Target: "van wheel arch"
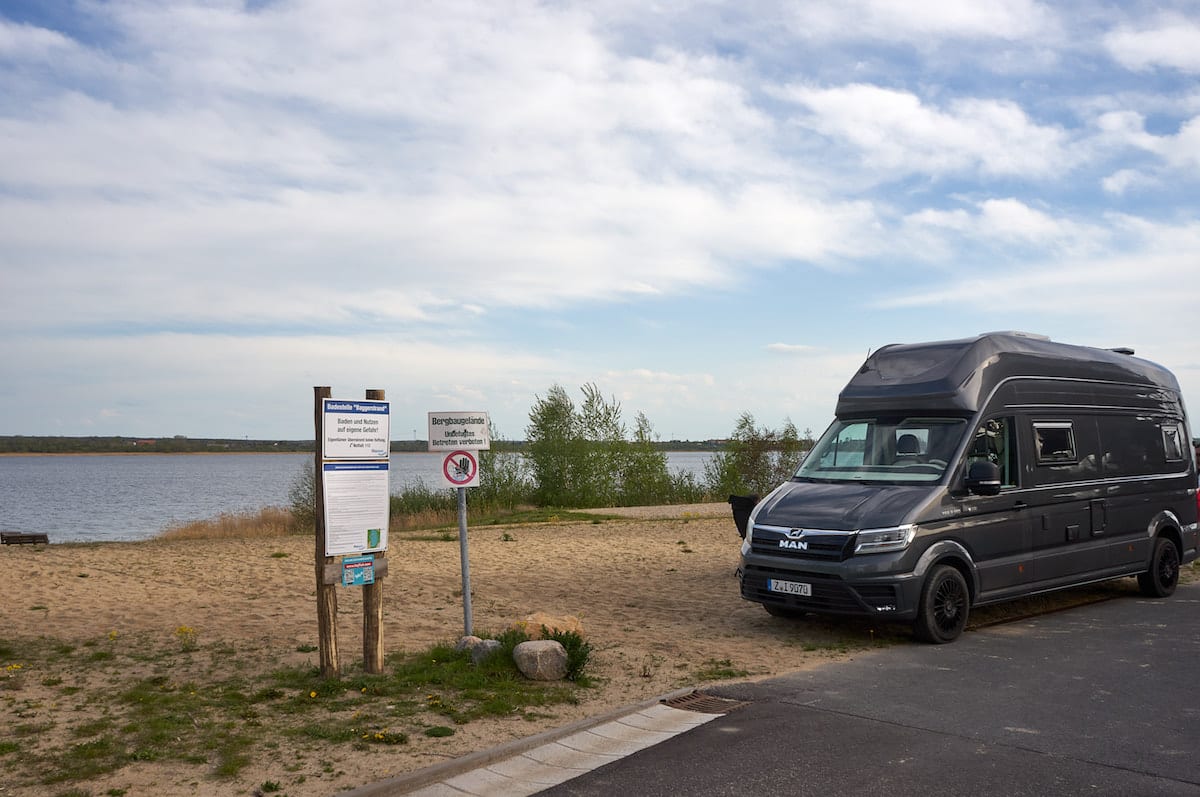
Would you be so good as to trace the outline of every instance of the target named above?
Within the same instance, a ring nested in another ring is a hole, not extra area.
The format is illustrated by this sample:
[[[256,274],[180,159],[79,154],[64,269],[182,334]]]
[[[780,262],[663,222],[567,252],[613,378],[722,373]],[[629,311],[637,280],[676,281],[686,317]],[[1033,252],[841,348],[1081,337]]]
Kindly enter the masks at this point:
[[[925,552],[914,571],[915,574],[925,580],[936,567],[944,565],[952,567],[959,571],[967,583],[970,601],[973,605],[978,596],[980,586],[977,572],[970,554],[956,541],[948,540],[937,543]]]

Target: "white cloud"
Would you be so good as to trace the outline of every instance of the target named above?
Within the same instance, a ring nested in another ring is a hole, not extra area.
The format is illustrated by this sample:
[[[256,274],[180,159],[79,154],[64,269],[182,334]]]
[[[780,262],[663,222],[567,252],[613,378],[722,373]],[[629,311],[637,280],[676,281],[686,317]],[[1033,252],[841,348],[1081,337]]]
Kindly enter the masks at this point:
[[[872,38],[907,41],[924,47],[933,39],[1001,39],[1016,40],[1030,37],[1055,25],[1053,12],[1041,3],[1024,0],[1003,0],[991,3],[956,3],[932,4],[918,0],[850,0],[841,3],[803,2],[793,4],[794,27],[798,33],[835,38]]]
[[[807,354],[817,351],[816,347],[803,344],[792,344],[780,342],[767,344],[765,348],[769,351],[782,354]]]
[[[0,119],[0,145],[12,158],[4,179],[19,192],[4,198],[0,224],[14,264],[29,270],[46,263],[58,282],[93,287],[67,298],[57,319],[38,312],[53,292],[42,280],[18,280],[15,322],[90,325],[135,318],[142,324],[313,323],[363,318],[436,322],[445,303],[460,303],[476,314],[496,305],[539,306],[662,294],[728,284],[736,269],[787,260],[828,264],[873,250],[877,243],[857,231],[874,223],[871,203],[820,198],[795,187],[804,170],[771,150],[776,122],[752,103],[737,66],[723,59],[659,47],[651,56],[620,55],[600,36],[589,13],[571,8],[419,7],[364,2],[347,7],[301,1],[244,12],[240,7],[130,3],[96,6],[128,39],[118,51],[125,59],[103,85],[112,97],[64,87],[45,93],[37,114]]]
[[[1130,147],[1151,153],[1161,158],[1163,165],[1177,169],[1200,172],[1200,116],[1195,116],[1182,122],[1177,133],[1158,135],[1147,132],[1145,116],[1135,111],[1113,111],[1101,115],[1097,120],[1097,124],[1105,140],[1113,145]]]
[[[1108,193],[1120,196],[1133,189],[1157,185],[1157,180],[1135,169],[1120,169],[1102,180],[1102,187]]]
[[[26,24],[16,24],[0,18],[0,57],[17,60],[46,63],[78,51],[72,40],[55,31]]]
[[[1070,257],[1101,252],[1110,242],[1110,230],[1108,226],[1085,223],[1057,216],[1030,206],[1015,198],[985,200],[974,204],[973,212],[963,208],[944,211],[927,209],[910,214],[904,219],[905,234],[922,241],[937,241],[938,246],[929,252],[936,259],[943,258],[952,259],[955,248],[946,238],[937,239],[938,230],[948,233],[962,241],[965,248],[976,248],[983,242],[1010,250],[1044,252],[1050,250]]]
[[[1164,14],[1141,25],[1122,25],[1105,35],[1103,41],[1111,57],[1127,68],[1136,71],[1144,71],[1155,68],[1167,68],[1189,73],[1200,73],[1200,26],[1195,19],[1173,14]]]
[[[980,309],[989,312],[1040,316],[1056,328],[1068,330],[1082,319],[1090,323],[1102,318],[1106,328],[1119,335],[1154,333],[1162,318],[1182,318],[1194,313],[1195,293],[1185,289],[1195,282],[1195,265],[1200,257],[1200,242],[1195,229],[1168,230],[1155,226],[1139,231],[1148,236],[1161,233],[1160,243],[1126,254],[1114,254],[1093,259],[1036,261],[1020,268],[996,269],[986,275],[974,275],[942,282],[938,287],[914,287],[905,293],[877,300],[878,307],[906,308],[919,307],[953,307],[961,311]],[[1131,308],[1148,308],[1146,313],[1130,312]],[[1119,226],[1123,220],[1115,217],[1112,222]]]
[[[813,130],[833,142],[845,141],[859,153],[865,168],[882,170],[889,176],[920,174],[936,177],[977,172],[987,176],[1011,176],[1041,179],[1060,177],[1080,161],[1067,132],[1059,126],[1037,124],[1015,103],[1003,100],[957,99],[942,109],[928,105],[913,93],[871,85],[855,84],[836,88],[820,89],[794,85],[783,90],[780,95],[809,111],[793,120],[796,125]]]

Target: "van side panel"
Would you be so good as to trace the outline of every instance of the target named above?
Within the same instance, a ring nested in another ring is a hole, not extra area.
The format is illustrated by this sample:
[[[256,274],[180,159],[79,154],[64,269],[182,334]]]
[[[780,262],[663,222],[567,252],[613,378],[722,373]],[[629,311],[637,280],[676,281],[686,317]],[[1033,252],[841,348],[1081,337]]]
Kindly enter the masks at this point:
[[[1029,453],[1022,461],[1022,492],[1029,507],[1033,529],[1034,582],[1052,582],[1103,569],[1108,565],[1107,547],[1109,543],[1103,505],[1107,489],[1100,477],[1100,456],[1096,417],[1056,409],[1030,413],[1021,417],[1022,451]],[[1069,460],[1061,462],[1047,461],[1039,456],[1038,427],[1069,431],[1074,450]]]

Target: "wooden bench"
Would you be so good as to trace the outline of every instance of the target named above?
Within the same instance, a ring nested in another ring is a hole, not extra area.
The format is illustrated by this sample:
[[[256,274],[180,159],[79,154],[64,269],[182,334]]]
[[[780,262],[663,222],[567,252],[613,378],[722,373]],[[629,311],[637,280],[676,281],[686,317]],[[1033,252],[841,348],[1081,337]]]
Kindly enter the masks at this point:
[[[9,545],[20,544],[49,544],[48,534],[42,533],[0,532],[0,544]]]

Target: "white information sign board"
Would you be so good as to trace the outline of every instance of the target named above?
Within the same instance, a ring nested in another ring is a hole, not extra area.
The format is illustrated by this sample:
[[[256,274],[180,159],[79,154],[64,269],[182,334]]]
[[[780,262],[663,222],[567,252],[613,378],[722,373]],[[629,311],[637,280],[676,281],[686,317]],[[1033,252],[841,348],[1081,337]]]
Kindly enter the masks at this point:
[[[322,465],[325,526],[325,555],[330,557],[360,554],[367,552],[386,551],[390,508],[389,487],[389,466],[387,462],[329,462]]]
[[[443,461],[442,474],[448,486],[455,487],[477,487],[479,482],[479,473],[478,460],[473,452],[466,450],[457,450],[446,455]]]
[[[461,412],[428,412],[428,450],[432,452],[441,451],[474,450],[488,450],[490,446],[490,436],[488,418],[488,413],[484,411],[465,411]]]
[[[323,427],[322,458],[327,460],[350,459],[356,460],[387,459],[390,455],[390,406],[388,401],[362,400],[344,400],[325,398],[323,402],[324,422]]]

